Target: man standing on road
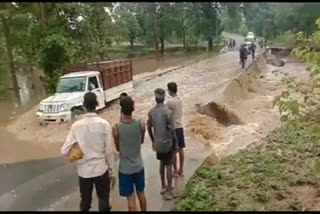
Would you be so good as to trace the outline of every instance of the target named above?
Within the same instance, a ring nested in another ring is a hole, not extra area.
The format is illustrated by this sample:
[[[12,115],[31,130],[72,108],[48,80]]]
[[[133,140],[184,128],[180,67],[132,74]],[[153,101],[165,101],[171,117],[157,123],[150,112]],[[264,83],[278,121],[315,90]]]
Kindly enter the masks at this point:
[[[147,204],[145,194],[144,195],[145,181],[144,167],[141,152],[141,145],[144,141],[145,129],[145,123],[141,120],[137,120],[132,117],[132,113],[134,110],[134,102],[130,96],[126,96],[120,100],[121,112],[123,116],[121,121],[113,127],[113,137],[116,148],[120,152],[119,175],[119,188],[120,196],[127,197],[129,211],[137,211],[135,193],[139,200],[141,211],[147,211]]]
[[[72,126],[65,142],[61,149],[61,153],[64,155],[68,155],[73,145],[77,143],[82,151],[83,153],[83,158],[77,161],[77,165],[79,178],[80,193],[81,197],[80,208],[81,211],[89,211],[91,207],[93,187],[95,184],[96,191],[99,201],[99,211],[110,211],[111,208],[109,199],[110,191],[110,181],[109,172],[112,172],[113,161],[110,142],[109,138],[110,126],[108,122],[100,117],[95,113],[96,107],[98,104],[95,93],[89,92],[84,95],[84,106],[87,111],[83,119],[76,121]]]
[[[255,58],[255,54],[256,46],[254,43],[255,42],[252,42],[250,48],[252,56],[252,60],[256,59]]]
[[[152,147],[156,152],[157,158],[160,162],[160,170],[161,185],[162,189],[160,193],[165,195],[165,200],[170,200],[174,197],[176,197],[173,190],[172,180],[172,174],[173,158],[175,147],[176,138],[175,137],[172,113],[164,103],[165,97],[165,90],[159,88],[154,91],[155,96],[156,104],[150,111],[148,115],[148,123],[147,121],[148,128],[148,132],[152,142]],[[166,186],[165,177],[167,178],[167,184]]]
[[[177,138],[178,148],[178,153],[174,155],[174,175],[176,176],[178,175],[183,176],[184,153],[185,143],[184,135],[184,131],[182,125],[182,118],[183,110],[182,103],[180,99],[177,94],[177,92],[178,88],[176,83],[175,82],[171,82],[167,84],[167,86],[169,93],[172,98],[167,101],[167,105],[168,107],[172,112],[173,116],[175,133]],[[179,170],[177,170],[177,154],[179,154]]]
[[[244,68],[245,68],[246,60],[247,62],[248,51],[246,47],[245,48],[245,44],[242,44],[240,48],[240,59],[241,67]]]

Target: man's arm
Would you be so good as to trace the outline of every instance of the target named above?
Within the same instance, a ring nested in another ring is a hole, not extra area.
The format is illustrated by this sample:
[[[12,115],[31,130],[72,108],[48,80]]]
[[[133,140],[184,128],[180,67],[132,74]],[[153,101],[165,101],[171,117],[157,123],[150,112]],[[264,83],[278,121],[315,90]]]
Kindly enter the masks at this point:
[[[169,110],[173,111],[173,106],[171,100],[170,99],[166,102],[166,106],[167,106]]]
[[[120,152],[119,137],[118,132],[117,125],[114,125],[112,131],[113,138],[115,146],[117,151]]]
[[[152,143],[152,147],[155,152],[154,137],[153,132],[152,128],[153,128],[152,120],[150,112],[149,111],[147,125],[148,133],[150,137]]]
[[[65,156],[67,156],[71,148],[77,141],[74,135],[73,128],[72,126],[69,132],[65,142],[61,148],[61,154]]]
[[[174,127],[173,112],[171,111],[169,111],[167,115],[168,117],[168,125],[169,131],[172,137],[173,143],[177,143],[177,139],[176,134]]]
[[[107,124],[105,124],[105,150],[106,158],[106,162],[109,167],[109,169],[113,169],[115,168],[114,165],[115,167],[114,160],[112,150],[111,138],[110,133],[110,126],[107,122]]]
[[[142,120],[140,120],[140,124],[141,134],[141,144],[145,143],[144,142],[146,128],[145,127],[145,122]]]

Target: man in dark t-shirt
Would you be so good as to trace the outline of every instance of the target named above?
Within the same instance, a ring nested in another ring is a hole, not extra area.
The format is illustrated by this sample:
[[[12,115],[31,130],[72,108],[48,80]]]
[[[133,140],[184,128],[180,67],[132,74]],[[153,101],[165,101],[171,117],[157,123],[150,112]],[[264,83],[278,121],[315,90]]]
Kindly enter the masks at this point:
[[[244,68],[245,66],[248,54],[248,51],[246,47],[245,48],[245,44],[242,44],[240,48],[240,59],[241,67]]]
[[[173,121],[172,113],[164,103],[165,97],[165,91],[159,88],[154,91],[155,99],[157,104],[152,108],[148,114],[148,120],[147,124],[148,128],[148,132],[152,142],[152,147],[156,152],[157,158],[160,162],[160,173],[161,183],[162,189],[160,193],[165,195],[165,200],[170,200],[174,197],[176,197],[173,190],[172,180],[173,168],[173,159],[175,150],[176,140]],[[166,186],[165,177],[167,178],[167,184]]]

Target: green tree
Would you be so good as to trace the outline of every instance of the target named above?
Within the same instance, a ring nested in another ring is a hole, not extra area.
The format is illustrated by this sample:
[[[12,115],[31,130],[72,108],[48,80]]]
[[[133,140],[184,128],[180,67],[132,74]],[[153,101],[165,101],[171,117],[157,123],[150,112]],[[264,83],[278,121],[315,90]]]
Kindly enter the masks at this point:
[[[182,42],[185,50],[187,46],[187,37],[189,33],[193,33],[189,31],[191,31],[195,24],[196,15],[193,11],[193,7],[192,3],[186,2],[182,2],[178,3],[172,3],[170,10],[171,15],[171,19],[169,21],[173,27],[172,28],[173,31],[176,31],[178,36],[182,38]]]
[[[221,11],[221,4],[218,2],[207,2],[205,3],[193,3],[193,8],[197,18],[195,21],[196,22],[196,26],[195,30],[198,35],[202,35],[208,42],[208,51],[211,51],[213,48],[213,40],[214,38],[218,39],[218,38],[221,34],[223,30],[223,29],[220,18],[219,19],[219,14]]]
[[[135,40],[141,35],[142,31],[138,20],[136,15],[137,11],[136,7],[127,3],[128,4],[120,4],[120,6],[115,11],[116,15],[115,24],[117,26],[119,30],[118,32],[122,35],[123,35],[126,40],[129,41],[130,45],[130,49],[133,50]]]
[[[19,11],[19,7],[17,5],[10,3],[4,3],[0,5],[0,15],[1,27],[5,43],[5,47],[7,56],[9,72],[10,72],[11,81],[16,101],[19,106],[21,101],[18,82],[17,77],[16,70],[17,70],[15,61],[15,57],[14,53],[16,48],[16,43],[21,44],[22,39],[25,35],[25,33],[28,29],[28,26],[31,20],[27,16]]]

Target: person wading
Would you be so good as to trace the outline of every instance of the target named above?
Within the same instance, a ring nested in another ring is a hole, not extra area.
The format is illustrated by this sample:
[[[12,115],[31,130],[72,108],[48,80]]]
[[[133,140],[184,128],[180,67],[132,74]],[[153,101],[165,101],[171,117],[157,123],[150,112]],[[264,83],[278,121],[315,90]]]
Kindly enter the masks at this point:
[[[72,126],[66,140],[61,149],[61,153],[67,156],[73,145],[77,143],[82,151],[83,153],[83,158],[77,161],[77,169],[79,177],[79,182],[81,199],[80,206],[80,211],[89,211],[91,207],[93,186],[95,185],[96,191],[99,201],[99,211],[110,211],[111,208],[109,199],[110,191],[110,181],[109,172],[112,173],[113,160],[112,155],[111,144],[109,138],[110,126],[108,122],[100,117],[95,112],[96,107],[98,104],[95,93],[89,92],[85,94],[83,104],[87,112],[82,119],[75,122]]]
[[[121,112],[123,116],[121,121],[113,127],[113,135],[114,141],[116,148],[119,152],[120,156],[119,171],[119,188],[120,196],[127,197],[128,207],[128,211],[137,211],[135,193],[139,199],[141,211],[147,211],[147,203],[144,191],[145,185],[145,180],[144,167],[142,158],[141,153],[141,145],[144,141],[145,129],[145,123],[141,120],[137,120],[132,117],[132,113],[134,110],[134,102],[130,96],[126,96],[120,100]]]
[[[165,99],[165,90],[159,88],[154,91],[155,99],[157,104],[152,108],[148,114],[148,120],[147,124],[148,128],[148,132],[152,142],[152,146],[156,154],[157,158],[160,162],[160,170],[161,185],[162,189],[160,194],[164,194],[166,200],[170,200],[174,197],[177,197],[173,190],[172,180],[172,174],[173,158],[175,147],[176,138],[175,136],[173,120],[171,111],[168,108],[164,103]],[[167,182],[165,181],[165,177],[167,178]]]
[[[184,153],[185,143],[184,135],[184,131],[182,125],[182,120],[183,110],[182,103],[180,99],[177,94],[177,92],[178,88],[176,83],[175,82],[171,82],[167,84],[167,86],[169,93],[172,98],[168,100],[166,104],[167,104],[168,108],[172,111],[173,116],[175,133],[177,138],[178,149],[178,153],[174,155],[174,176],[179,176],[177,175],[183,176]],[[177,168],[177,154],[179,154],[179,171]]]
[[[245,48],[245,44],[242,44],[240,48],[240,59],[241,67],[244,68],[245,68],[246,60],[247,62],[248,51],[246,47]]]

